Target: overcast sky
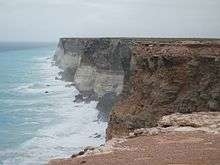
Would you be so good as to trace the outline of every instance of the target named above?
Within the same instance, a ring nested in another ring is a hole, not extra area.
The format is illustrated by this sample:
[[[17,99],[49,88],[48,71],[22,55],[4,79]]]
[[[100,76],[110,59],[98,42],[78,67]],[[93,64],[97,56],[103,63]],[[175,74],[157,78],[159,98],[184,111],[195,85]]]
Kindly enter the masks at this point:
[[[133,37],[216,37],[220,38],[220,0],[0,0],[0,41],[56,41],[61,37],[118,37],[122,36]]]

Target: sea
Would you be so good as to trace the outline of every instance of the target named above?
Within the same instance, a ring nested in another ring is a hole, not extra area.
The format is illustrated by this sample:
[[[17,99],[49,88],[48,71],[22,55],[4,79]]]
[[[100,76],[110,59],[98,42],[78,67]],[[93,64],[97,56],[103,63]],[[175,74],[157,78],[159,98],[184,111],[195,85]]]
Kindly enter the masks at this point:
[[[53,57],[56,47],[56,43],[24,43],[20,42],[16,43],[9,43],[0,43],[0,165],[37,165],[46,164],[50,159],[59,158],[68,158],[74,153],[78,152],[87,146],[98,146],[104,143],[105,139],[105,130],[108,123],[97,120],[98,112],[96,108],[97,102],[83,103],[73,103],[74,97],[79,93],[74,86],[69,86],[70,82],[65,82],[54,78],[59,76],[60,69],[54,65]]]

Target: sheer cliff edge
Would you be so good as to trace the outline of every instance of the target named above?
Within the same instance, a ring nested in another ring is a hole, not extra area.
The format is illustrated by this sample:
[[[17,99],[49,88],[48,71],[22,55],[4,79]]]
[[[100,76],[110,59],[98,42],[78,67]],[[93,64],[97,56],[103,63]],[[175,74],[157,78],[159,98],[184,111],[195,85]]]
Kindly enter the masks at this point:
[[[189,113],[203,111],[220,111],[220,40],[216,39],[167,39],[121,38],[62,38],[59,42],[54,58],[56,64],[65,71],[61,74],[64,80],[72,82],[80,92],[82,96],[77,98],[92,100],[99,100],[97,107],[100,111],[100,119],[108,120],[107,139],[128,135],[129,132],[139,128],[152,127],[157,126],[159,120],[162,116],[174,113]]]

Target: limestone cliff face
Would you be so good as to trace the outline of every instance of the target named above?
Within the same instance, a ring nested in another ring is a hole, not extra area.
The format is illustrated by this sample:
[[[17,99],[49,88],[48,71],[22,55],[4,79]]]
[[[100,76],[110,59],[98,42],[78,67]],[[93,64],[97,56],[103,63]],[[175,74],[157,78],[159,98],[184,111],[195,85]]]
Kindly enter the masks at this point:
[[[114,105],[113,110],[110,116],[107,132],[107,139],[128,134],[128,132],[139,128],[156,126],[158,121],[161,116],[178,112],[183,113],[189,113],[199,111],[220,111],[220,40],[187,40],[181,39],[177,40],[169,39],[162,39],[100,38],[90,38],[86,39],[77,38],[73,39],[61,39],[54,57],[57,65],[64,70],[63,77],[69,81],[73,81],[81,93],[94,93],[100,101],[98,108],[101,107],[101,112],[105,112],[106,109],[111,110],[111,106]]]
[[[123,88],[124,74],[124,68],[130,60],[131,52],[130,48],[131,44],[131,40],[127,39],[106,39],[108,38],[92,39],[93,38],[88,39],[84,38],[85,39],[61,39],[54,57],[57,65],[68,73],[63,75],[67,75],[66,78],[74,82],[76,86],[79,91],[85,93],[89,93],[94,92],[98,97],[102,97],[105,93],[111,92],[116,93],[116,95],[120,94]]]
[[[220,44],[217,42],[205,41],[201,42],[197,41],[177,41],[175,42],[143,42],[136,45],[132,52],[131,63],[132,68],[123,90],[123,94],[119,101],[116,104],[111,114],[107,131],[107,138],[110,139],[118,136],[127,135],[129,131],[139,128],[156,126],[159,119],[162,116],[178,112],[183,113],[189,113],[201,111],[220,111]]]

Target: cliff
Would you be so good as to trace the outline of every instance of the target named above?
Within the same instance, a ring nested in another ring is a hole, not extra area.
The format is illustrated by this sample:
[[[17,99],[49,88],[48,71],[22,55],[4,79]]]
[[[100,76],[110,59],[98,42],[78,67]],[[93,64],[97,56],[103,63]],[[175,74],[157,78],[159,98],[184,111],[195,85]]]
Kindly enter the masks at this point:
[[[108,112],[111,110],[107,132],[107,139],[114,137],[127,135],[129,132],[139,128],[157,126],[158,120],[163,116],[178,112],[183,113],[189,113],[201,111],[220,111],[220,40],[184,39],[160,39],[116,38],[64,38],[60,40],[54,59],[57,65],[65,71],[61,74],[65,80],[74,82],[75,86],[83,95],[83,97],[99,100],[98,109],[100,109],[101,118],[108,118]]]
[[[131,48],[134,46],[133,39],[105,38],[64,38],[60,40],[57,49],[54,56],[54,59],[59,67],[63,69],[64,72],[61,73],[62,79],[73,82],[76,87],[80,92],[81,94],[77,96],[75,101],[82,101],[99,100],[97,107],[100,111],[99,118],[105,120],[107,120],[109,112],[110,112],[117,98],[123,89],[124,78],[127,74],[127,70],[129,69],[131,54]]]
[[[68,76],[63,78],[66,79],[73,80],[76,86],[79,91],[85,93],[89,93],[94,92],[98,97],[102,97],[105,94],[109,92],[113,92],[118,95],[123,89],[124,69],[129,63],[131,54],[129,47],[131,44],[131,40],[111,39],[106,39],[102,38],[98,39],[82,39],[61,39],[54,57],[56,64],[60,67],[65,71],[70,73],[63,74]]]

